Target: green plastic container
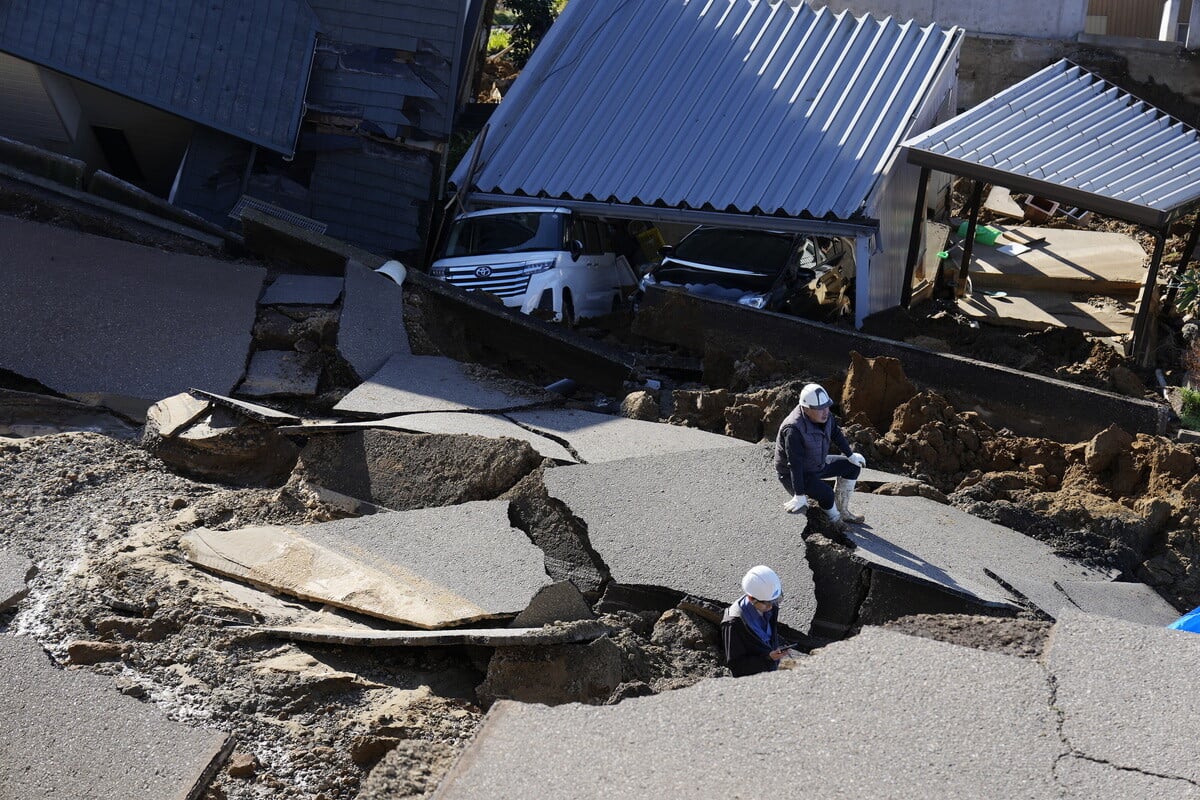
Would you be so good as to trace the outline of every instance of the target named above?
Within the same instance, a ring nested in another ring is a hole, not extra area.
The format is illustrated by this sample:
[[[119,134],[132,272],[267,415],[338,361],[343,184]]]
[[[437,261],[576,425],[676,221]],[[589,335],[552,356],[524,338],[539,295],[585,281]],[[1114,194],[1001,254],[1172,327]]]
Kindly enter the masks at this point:
[[[1003,234],[1003,231],[987,225],[977,225],[975,229],[975,240],[989,246],[994,246],[999,237]],[[960,237],[965,237],[967,232],[969,221],[963,221],[958,228],[957,232]]]

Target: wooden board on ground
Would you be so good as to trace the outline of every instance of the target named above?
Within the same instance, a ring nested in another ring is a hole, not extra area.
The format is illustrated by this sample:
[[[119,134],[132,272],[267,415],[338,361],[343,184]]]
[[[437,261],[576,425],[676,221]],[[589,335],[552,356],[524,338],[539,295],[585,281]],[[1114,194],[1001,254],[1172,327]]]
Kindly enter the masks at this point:
[[[1132,330],[1136,309],[1133,303],[1104,297],[1100,303],[1089,302],[1089,295],[1045,292],[1023,292],[1019,295],[1009,294],[1002,297],[989,296],[977,289],[973,294],[958,301],[958,310],[969,318],[985,323],[1041,330],[1047,327],[1073,328],[1103,336],[1127,335]]]
[[[994,248],[978,244],[973,248],[970,276],[975,289],[1079,292],[1135,297],[1146,279],[1146,253],[1134,239],[1124,234],[1081,230],[1017,226],[1005,230],[997,245],[1022,243],[1044,238],[1045,243],[1019,255],[1007,255]],[[961,261],[961,248],[956,248],[950,259]]]

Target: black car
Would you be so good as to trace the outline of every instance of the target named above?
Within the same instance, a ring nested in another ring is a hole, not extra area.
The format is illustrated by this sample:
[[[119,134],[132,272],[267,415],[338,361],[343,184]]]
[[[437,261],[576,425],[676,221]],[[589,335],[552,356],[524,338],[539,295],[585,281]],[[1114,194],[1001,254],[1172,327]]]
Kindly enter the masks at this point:
[[[849,305],[849,285],[853,275],[849,246],[844,239],[783,232],[702,226],[693,230],[674,247],[663,247],[661,262],[650,269],[642,279],[641,288],[656,284],[680,287],[692,294],[733,302],[753,308],[826,318],[843,313]]]

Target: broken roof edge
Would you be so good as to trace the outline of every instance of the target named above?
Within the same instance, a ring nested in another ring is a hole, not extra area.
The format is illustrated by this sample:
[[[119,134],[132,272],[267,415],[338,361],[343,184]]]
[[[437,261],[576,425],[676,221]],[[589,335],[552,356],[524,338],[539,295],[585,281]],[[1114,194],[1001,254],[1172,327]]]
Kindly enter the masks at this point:
[[[663,206],[508,195],[473,191],[467,195],[467,202],[505,206],[532,206],[565,207],[596,216],[643,220],[718,225],[745,229],[787,231],[820,235],[855,237],[876,235],[878,231],[878,220],[865,219],[852,222],[724,211],[711,211]]]
[[[1183,205],[1169,211],[1160,211],[1152,208],[1073,188],[1065,185],[1032,178],[1015,173],[906,146],[908,163],[957,176],[971,178],[1001,186],[1012,191],[1027,192],[1058,202],[1155,229],[1162,229],[1185,213],[1194,203]]]

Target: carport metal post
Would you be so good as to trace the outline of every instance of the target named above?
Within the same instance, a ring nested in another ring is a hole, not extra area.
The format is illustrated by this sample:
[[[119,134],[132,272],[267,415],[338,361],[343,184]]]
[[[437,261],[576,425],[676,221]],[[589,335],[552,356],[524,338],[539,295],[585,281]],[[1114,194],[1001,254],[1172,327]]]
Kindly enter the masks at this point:
[[[1154,230],[1155,246],[1134,325],[1134,333],[1133,352],[1136,363],[1144,368],[1150,366],[1150,312],[1156,287],[1158,273],[1164,251],[1167,231],[1163,229]]]
[[[912,293],[912,284],[922,231],[925,222],[926,212],[925,206],[926,202],[927,186],[931,170],[927,167],[922,167],[920,173],[912,227],[911,231],[901,297],[901,306],[907,308],[911,305]]]
[[[963,254],[957,282],[955,289],[955,296],[961,298],[965,293],[970,261],[972,253],[976,227],[982,199],[983,182],[975,180],[969,202],[969,218],[966,238],[963,244]]]

